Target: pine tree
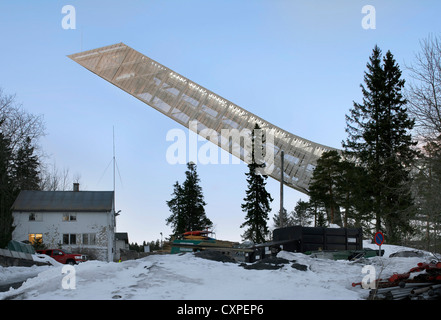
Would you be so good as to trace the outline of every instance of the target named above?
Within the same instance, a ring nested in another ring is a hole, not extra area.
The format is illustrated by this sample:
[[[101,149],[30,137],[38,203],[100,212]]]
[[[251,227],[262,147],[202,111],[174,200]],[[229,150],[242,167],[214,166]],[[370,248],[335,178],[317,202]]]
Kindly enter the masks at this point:
[[[203,230],[212,227],[213,223],[211,221],[206,215],[204,206],[206,205],[203,195],[201,186],[199,184],[200,180],[197,173],[195,164],[191,162],[187,164],[186,179],[181,186],[177,181],[174,186],[173,198],[169,201],[166,202],[172,213],[170,217],[166,219],[167,225],[171,224],[175,235],[183,233],[187,231]]]
[[[172,194],[173,198],[166,202],[172,214],[166,219],[166,224],[172,226],[174,235],[181,234],[186,231],[186,220],[183,209],[183,191],[181,186],[177,180],[173,187],[174,189]]]
[[[296,205],[293,212],[292,210],[291,217],[291,221],[292,225],[309,226],[311,223],[311,219],[314,215],[314,211],[312,207],[311,206],[310,202],[305,202],[300,199],[296,204]]]
[[[13,221],[11,207],[21,189],[32,189],[34,190],[39,188],[39,160],[34,151],[35,143],[40,136],[44,135],[44,125],[40,117],[36,117],[23,110],[21,106],[15,102],[15,95],[3,95],[3,91],[0,87],[0,248],[6,246],[8,241],[12,239]]]
[[[439,224],[441,221],[441,200],[440,196],[441,184],[441,136],[427,143],[423,148],[423,152],[419,160],[418,171],[416,172],[413,185],[415,190],[417,206],[418,210],[416,220],[421,220],[415,223],[420,232],[420,237],[424,239],[426,243],[426,251],[436,251],[436,248],[430,247],[437,244],[437,236]]]
[[[409,118],[405,106],[407,102],[403,97],[401,93],[405,81],[401,77],[401,71],[389,50],[383,59],[381,51],[376,45],[367,65],[364,78],[365,86],[361,85],[363,96],[363,103],[355,103],[348,116],[346,116],[348,139],[342,144],[349,156],[354,158],[365,168],[369,178],[367,184],[370,188],[369,192],[373,198],[372,211],[375,215],[377,230],[385,230],[388,238],[391,243],[399,241],[400,233],[409,231],[409,216],[412,206],[412,199],[409,186],[410,178],[409,171],[416,154],[412,148],[415,144],[412,141],[410,133],[414,125],[414,121]]]
[[[339,188],[341,176],[340,156],[337,151],[329,151],[323,153],[321,157],[317,160],[317,165],[313,173],[312,181],[309,188],[309,193],[310,197],[313,202],[322,204],[328,212],[328,216],[327,219],[329,223],[341,225],[340,204],[340,199]]]
[[[14,187],[11,174],[12,152],[9,139],[8,140],[0,129],[0,248],[5,248],[12,237],[13,226],[12,225],[13,218],[12,217],[11,207],[15,199]]]
[[[13,168],[13,175],[15,183],[15,187],[19,190],[38,190],[40,185],[39,168],[40,164],[38,158],[34,153],[34,148],[31,143],[31,139],[27,137],[24,142],[22,146],[19,148],[15,157]]]
[[[244,200],[246,202],[241,205],[242,211],[246,213],[245,222],[240,226],[241,228],[248,227],[242,236],[243,240],[250,240],[256,243],[263,243],[269,232],[267,224],[268,216],[269,212],[271,211],[270,204],[273,200],[272,198],[265,188],[267,176],[260,174],[258,169],[263,167],[266,164],[257,164],[255,157],[255,146],[254,142],[256,138],[256,134],[260,134],[262,132],[256,123],[255,129],[253,130],[251,139],[252,147],[251,161],[248,165],[248,173],[246,173],[248,186]],[[261,141],[265,141],[264,136]]]
[[[339,183],[337,187],[337,191],[339,195],[339,203],[343,211],[342,213],[343,227],[368,227],[372,217],[371,213],[372,205],[371,196],[369,192],[367,176],[365,169],[361,166],[357,166],[354,162],[343,159],[339,164],[341,172]]]
[[[314,222],[313,226],[316,227],[322,227],[326,226],[326,220],[325,218],[326,210],[320,201],[310,198],[309,203],[309,207],[311,211],[311,215],[313,216]]]
[[[212,227],[213,223],[211,221],[206,215],[204,206],[206,205],[203,194],[202,188],[199,184],[200,180],[197,173],[195,164],[191,162],[187,164],[186,179],[182,186],[184,198],[183,197],[184,205],[184,209],[188,218],[187,223],[187,230],[201,230],[206,229]]]
[[[281,213],[280,209],[277,214],[275,214],[273,218],[274,228],[279,228],[286,227],[292,225],[292,223],[291,219],[288,214],[287,210],[284,207]]]

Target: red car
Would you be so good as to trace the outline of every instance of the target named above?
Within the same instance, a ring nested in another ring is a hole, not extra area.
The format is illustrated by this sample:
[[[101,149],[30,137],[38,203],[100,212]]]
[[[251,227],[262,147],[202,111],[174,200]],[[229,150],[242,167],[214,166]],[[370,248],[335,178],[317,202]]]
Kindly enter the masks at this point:
[[[73,254],[67,253],[60,249],[49,249],[47,250],[39,250],[37,251],[38,253],[47,255],[51,257],[57,261],[63,264],[69,264],[73,265],[78,263],[80,262],[84,262],[88,259],[85,255],[77,254]]]

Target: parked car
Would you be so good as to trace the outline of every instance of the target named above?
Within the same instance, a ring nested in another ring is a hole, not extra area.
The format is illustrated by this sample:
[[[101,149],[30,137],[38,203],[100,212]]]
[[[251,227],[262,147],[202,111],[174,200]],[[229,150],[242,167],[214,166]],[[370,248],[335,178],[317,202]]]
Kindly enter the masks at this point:
[[[50,249],[46,250],[37,250],[38,253],[47,255],[51,257],[57,261],[63,264],[70,264],[72,265],[77,264],[80,262],[84,262],[87,260],[87,256],[80,254],[74,254],[68,253],[60,249]]]

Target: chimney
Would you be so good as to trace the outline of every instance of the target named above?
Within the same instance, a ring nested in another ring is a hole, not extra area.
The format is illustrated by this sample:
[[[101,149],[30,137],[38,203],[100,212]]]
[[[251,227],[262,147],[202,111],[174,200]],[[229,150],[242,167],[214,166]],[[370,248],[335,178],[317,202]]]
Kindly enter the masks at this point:
[[[73,191],[75,192],[79,192],[79,183],[73,183]]]

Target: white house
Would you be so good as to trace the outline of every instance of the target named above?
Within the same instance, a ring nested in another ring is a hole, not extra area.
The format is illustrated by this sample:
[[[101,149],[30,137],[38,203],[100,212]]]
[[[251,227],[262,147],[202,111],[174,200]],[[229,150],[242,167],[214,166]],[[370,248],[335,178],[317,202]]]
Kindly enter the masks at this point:
[[[12,235],[13,240],[22,241],[27,240],[32,243],[39,238],[49,248],[59,248],[76,253],[85,253],[91,258],[100,260],[113,261],[115,252],[115,222],[114,195],[113,191],[80,191],[76,183],[73,191],[21,191],[14,203],[12,209],[15,228]]]

